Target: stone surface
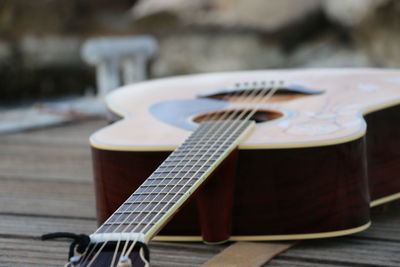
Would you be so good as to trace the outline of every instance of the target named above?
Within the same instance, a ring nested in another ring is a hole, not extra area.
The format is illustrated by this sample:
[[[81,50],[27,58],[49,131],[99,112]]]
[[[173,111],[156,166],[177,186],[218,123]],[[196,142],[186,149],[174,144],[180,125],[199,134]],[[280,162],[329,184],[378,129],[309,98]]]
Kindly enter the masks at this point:
[[[138,20],[150,17],[154,19],[158,16],[165,16],[166,13],[176,18],[184,25],[210,25],[222,27],[229,27],[250,28],[259,29],[263,31],[274,31],[291,24],[306,17],[311,13],[317,12],[320,8],[322,0],[304,0],[300,1],[286,0],[264,0],[266,1],[250,0],[245,1],[237,0],[197,0],[193,1],[179,0],[166,1],[160,0],[148,0],[141,1],[134,7],[132,12],[134,19]]]
[[[80,61],[80,48],[81,42],[79,37],[75,36],[60,36],[50,35],[45,37],[41,37],[33,35],[27,35],[22,38],[19,46],[22,57],[23,63],[27,68],[38,67],[56,66],[65,65],[63,66],[79,65]]]
[[[5,41],[0,40],[0,67],[5,65],[11,61],[12,57],[12,47],[10,43]]]
[[[373,16],[368,17],[362,24],[357,27],[357,29],[352,31],[352,36],[354,43],[358,50],[368,55],[375,66],[396,68],[400,67],[400,1],[391,1],[376,10]]]
[[[374,14],[378,8],[385,4],[389,3],[389,0],[348,0],[344,1],[330,0],[325,0],[323,3],[323,8],[325,13],[334,21],[345,26],[354,27],[359,25]]]
[[[348,67],[373,67],[374,65],[368,55],[352,46],[342,44],[335,36],[330,35],[326,35],[310,42],[308,42],[300,46],[288,57],[287,62],[288,66],[293,67],[308,68],[329,67],[333,68]]]
[[[207,72],[250,69],[277,68],[282,65],[285,58],[279,47],[272,42],[264,42],[261,36],[254,34],[203,34],[187,33],[160,39],[160,53],[153,66],[153,75],[157,77],[164,76],[202,72]]]

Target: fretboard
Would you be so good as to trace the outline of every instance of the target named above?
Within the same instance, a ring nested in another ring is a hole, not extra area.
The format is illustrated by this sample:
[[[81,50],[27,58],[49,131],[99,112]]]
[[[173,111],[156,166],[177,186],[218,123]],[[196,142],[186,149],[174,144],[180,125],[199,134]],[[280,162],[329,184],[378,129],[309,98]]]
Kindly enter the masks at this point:
[[[122,232],[126,236],[130,234],[140,234],[142,239],[149,241],[170,218],[185,202],[213,171],[232,151],[253,125],[254,121],[246,121],[236,120],[234,121],[223,121],[205,122],[200,125],[196,131],[192,133],[186,141],[174,151],[167,158],[145,181],[92,236],[97,237],[102,236],[106,239],[113,239]]]

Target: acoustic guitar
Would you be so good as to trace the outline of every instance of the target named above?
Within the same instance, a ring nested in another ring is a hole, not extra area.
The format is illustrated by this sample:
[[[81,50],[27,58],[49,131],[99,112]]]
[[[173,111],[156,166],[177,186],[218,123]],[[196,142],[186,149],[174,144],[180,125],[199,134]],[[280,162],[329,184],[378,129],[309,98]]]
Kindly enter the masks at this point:
[[[124,87],[111,93],[107,99],[107,105],[115,117],[115,122],[93,134],[90,139],[94,163],[98,222],[102,225],[90,237],[89,244],[84,253],[70,261],[71,266],[143,266],[148,264],[149,255],[146,244],[151,240],[176,241],[202,241],[208,243],[217,243],[229,240],[287,240],[330,237],[350,234],[365,230],[370,224],[370,208],[400,197],[400,71],[368,69],[322,69],[324,70],[255,71],[193,75],[149,81]]]

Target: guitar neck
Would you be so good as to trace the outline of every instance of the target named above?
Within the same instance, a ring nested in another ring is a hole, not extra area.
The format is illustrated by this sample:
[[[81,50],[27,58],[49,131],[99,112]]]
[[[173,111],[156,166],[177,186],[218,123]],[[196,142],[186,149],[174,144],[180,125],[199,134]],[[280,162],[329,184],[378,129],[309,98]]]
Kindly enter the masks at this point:
[[[108,219],[95,233],[91,235],[91,239],[97,242],[103,242],[113,240],[136,240],[147,243],[177,211],[219,165],[235,148],[241,140],[250,130],[254,124],[254,121],[236,120],[227,120],[223,121],[210,121],[201,123],[197,130],[192,133],[186,141],[173,152],[169,156],[123,204]]]

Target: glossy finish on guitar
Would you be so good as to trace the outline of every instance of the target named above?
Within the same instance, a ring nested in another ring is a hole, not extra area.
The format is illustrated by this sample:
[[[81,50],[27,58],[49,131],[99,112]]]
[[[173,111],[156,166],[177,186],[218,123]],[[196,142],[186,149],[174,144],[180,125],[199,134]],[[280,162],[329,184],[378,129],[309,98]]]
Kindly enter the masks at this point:
[[[284,114],[282,118],[258,124],[255,130],[239,147],[236,154],[232,154],[192,196],[155,238],[162,240],[200,240],[201,235],[206,242],[218,242],[226,240],[267,240],[313,238],[335,236],[361,231],[369,226],[369,205],[376,205],[400,197],[400,124],[400,71],[354,70],[334,70],[308,71],[249,72],[217,74],[187,77],[144,83],[118,91],[108,99],[111,110],[127,118],[99,132],[91,138],[96,184],[98,222],[103,222],[155,169],[190,132],[177,124],[168,124],[154,117],[150,110],[153,105],[176,99],[195,99],[196,95],[246,80],[286,80],[309,87],[327,90],[325,94],[314,96],[276,96],[271,99],[272,105],[266,105],[266,109],[275,110]],[[192,111],[186,113],[184,105],[181,110],[170,111],[180,115],[177,121],[185,121],[192,117]],[[370,113],[364,117],[369,128],[365,134],[365,123],[358,117],[360,112]],[[140,108],[138,102],[132,98],[141,96],[143,100]]]

